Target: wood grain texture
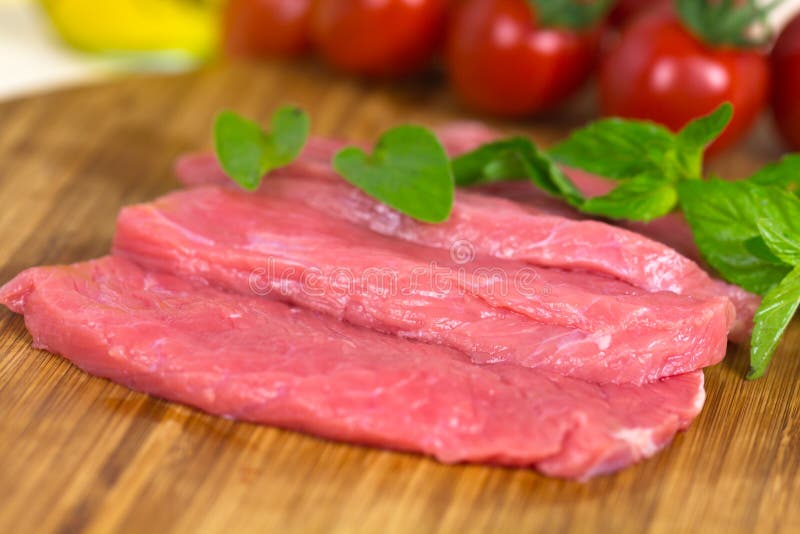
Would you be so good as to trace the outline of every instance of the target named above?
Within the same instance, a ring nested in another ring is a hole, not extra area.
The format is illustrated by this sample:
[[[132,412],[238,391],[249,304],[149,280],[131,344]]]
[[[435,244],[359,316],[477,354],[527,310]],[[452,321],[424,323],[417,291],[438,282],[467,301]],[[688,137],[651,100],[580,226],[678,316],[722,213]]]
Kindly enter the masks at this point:
[[[657,457],[617,474],[582,484],[547,479],[531,471],[474,466],[445,466],[423,457],[324,441],[292,432],[225,420],[139,394],[86,374],[60,358],[32,348],[21,318],[2,308],[0,312],[0,532],[236,532],[246,530],[286,532],[438,532],[535,531],[547,532],[800,531],[800,323],[792,324],[767,378],[753,383],[742,379],[748,360],[745,349],[732,347],[725,362],[707,371],[708,402],[698,421]],[[225,106],[264,119],[280,104],[293,101],[309,109],[316,133],[369,140],[387,126],[410,120],[432,124],[460,117],[445,95],[423,83],[391,88],[335,77],[311,65],[219,66],[192,76],[132,80],[0,104],[0,283],[31,265],[74,262],[106,254],[119,207],[151,198],[177,187],[170,166],[180,152],[209,145],[212,116]],[[718,160],[716,169],[728,175],[743,176],[774,155],[770,138],[757,134],[747,147]],[[527,129],[541,143],[553,142],[584,117],[581,105],[570,117],[538,121]]]

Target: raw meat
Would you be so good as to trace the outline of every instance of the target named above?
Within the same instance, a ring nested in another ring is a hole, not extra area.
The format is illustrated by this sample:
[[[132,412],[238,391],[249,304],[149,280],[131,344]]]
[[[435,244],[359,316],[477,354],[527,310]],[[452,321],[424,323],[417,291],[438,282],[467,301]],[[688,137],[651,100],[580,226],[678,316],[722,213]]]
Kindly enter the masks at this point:
[[[507,363],[475,365],[457,351],[384,335],[265,298],[229,294],[166,275],[147,272],[125,260],[110,257],[73,266],[35,268],[24,272],[0,290],[0,302],[23,316],[36,346],[60,354],[88,372],[144,392],[194,406],[211,413],[308,432],[333,439],[426,453],[446,462],[485,462],[516,466],[533,466],[549,475],[581,479],[616,470],[655,453],[696,416],[705,401],[701,371],[644,385],[599,385]]]
[[[706,277],[685,285],[678,293],[694,294],[699,288],[699,294],[714,294],[728,297],[736,306],[736,320],[730,331],[730,339],[735,342],[747,342],[753,327],[753,318],[761,302],[760,297],[737,286],[715,278]],[[689,260],[704,264],[694,243],[691,231],[681,213],[672,213],[648,223],[629,221],[618,221],[618,225],[659,242],[667,244]],[[578,220],[584,220],[585,216],[562,202],[546,194],[529,183],[521,181],[499,183],[480,187],[479,192],[508,199],[533,209],[537,214],[552,214],[562,217]],[[600,181],[599,179],[585,174],[588,180]],[[584,183],[577,179],[575,183],[580,186]],[[609,183],[603,180],[604,185]]]
[[[695,263],[704,263],[694,242],[691,230],[680,212],[675,212],[646,223],[634,221],[614,221],[614,225],[622,227],[667,245]],[[587,219],[586,215],[562,201],[551,196],[525,180],[500,182],[472,188],[479,192],[508,199],[532,208],[538,213],[556,215],[576,220]],[[565,169],[565,172],[586,196],[598,196],[612,190],[614,183],[574,169]]]
[[[648,291],[669,291],[701,298],[728,297],[736,308],[736,319],[729,334],[734,341],[746,341],[752,328],[752,319],[761,298],[737,287],[712,278],[694,262],[660,243],[633,232],[597,221],[578,219],[579,215],[561,202],[546,196],[525,182],[511,182],[489,188],[492,193],[512,193],[526,204],[469,191],[458,191],[455,209],[448,222],[436,225],[422,224],[402,215],[353,188],[332,171],[329,162],[334,146],[329,140],[312,140],[303,158],[273,174],[262,185],[261,191],[276,198],[287,198],[305,203],[327,214],[367,226],[374,231],[424,245],[442,248],[470,247],[473,252],[522,261],[535,265],[568,269],[582,269],[609,275]],[[186,185],[231,184],[210,154],[181,157],[176,166],[176,174]],[[452,150],[461,150],[466,143],[462,138],[445,132],[443,139],[451,139]],[[666,222],[659,227],[663,234]]]
[[[266,293],[356,324],[409,338],[446,345],[469,354],[477,362],[509,361],[602,383],[640,383],[687,372],[718,362],[725,355],[727,332],[734,313],[726,297],[692,298],[669,292],[648,292],[611,278],[582,272],[572,272],[479,255],[462,261],[441,248],[428,247],[385,236],[336,217],[330,217],[304,203],[268,195],[254,195],[220,187],[205,187],[174,193],[150,204],[125,208],[119,216],[113,251],[151,269],[166,271],[185,278],[198,279],[244,294]],[[584,236],[587,251],[594,236]]]

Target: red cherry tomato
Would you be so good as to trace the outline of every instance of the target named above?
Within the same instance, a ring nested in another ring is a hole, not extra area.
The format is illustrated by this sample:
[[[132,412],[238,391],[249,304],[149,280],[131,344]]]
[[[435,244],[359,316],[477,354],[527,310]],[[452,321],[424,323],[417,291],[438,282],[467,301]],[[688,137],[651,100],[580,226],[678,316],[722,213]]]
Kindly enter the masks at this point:
[[[734,117],[722,136],[709,148],[710,152],[719,151],[736,141],[747,131],[759,114],[768,96],[770,78],[767,57],[759,51],[709,47],[688,32],[673,14],[661,12],[640,17],[625,28],[617,42],[601,63],[600,76],[601,105],[604,114],[652,120],[661,123],[674,130],[678,130],[693,118],[707,113],[729,100],[734,106]]]
[[[546,109],[565,99],[585,81],[593,67],[599,42],[600,31],[598,26],[584,31],[541,27],[529,4],[523,0],[465,0],[455,7],[448,29],[446,52],[447,67],[452,87],[464,104],[478,111],[504,116],[524,116]]]
[[[228,0],[224,15],[224,48],[228,54],[236,56],[292,56],[302,54],[310,48],[310,38],[309,34],[310,14],[312,0]]]
[[[319,52],[330,64],[345,71],[368,76],[391,77],[406,75],[424,67],[429,61],[439,43],[446,15],[447,0],[315,0],[312,12],[312,36]]]
[[[800,15],[797,15],[784,30],[777,41],[771,56],[773,79],[772,106],[774,117],[779,130],[790,146],[796,149],[800,149]]]

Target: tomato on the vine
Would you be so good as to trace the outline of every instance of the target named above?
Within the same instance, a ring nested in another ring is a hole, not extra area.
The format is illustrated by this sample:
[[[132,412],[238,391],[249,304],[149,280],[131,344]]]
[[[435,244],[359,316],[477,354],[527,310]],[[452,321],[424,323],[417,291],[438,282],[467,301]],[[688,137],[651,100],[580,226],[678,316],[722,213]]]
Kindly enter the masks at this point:
[[[595,62],[600,38],[600,21],[608,2],[585,3],[578,0],[463,0],[455,6],[449,22],[446,50],[446,62],[451,84],[458,97],[467,106],[478,111],[507,116],[525,116],[553,106],[571,95],[588,77]]]
[[[386,77],[404,76],[423,68],[430,60],[440,41],[446,16],[447,0],[385,0],[377,2],[373,0],[315,0],[312,12],[311,31],[314,42],[319,52],[328,63],[347,72],[369,76]]]
[[[223,45],[227,54],[238,56],[292,56],[302,54],[310,48],[309,24],[312,0],[228,0],[223,17]]]
[[[710,112],[726,101],[732,102],[735,111],[731,122],[723,134],[710,148],[711,153],[718,151],[737,141],[750,127],[762,109],[768,97],[770,76],[767,56],[760,46],[752,46],[745,39],[747,17],[740,17],[742,28],[724,22],[724,13],[708,8],[709,16],[691,25],[682,17],[668,11],[658,11],[650,15],[643,15],[624,28],[617,42],[601,62],[600,75],[601,108],[604,114],[651,120],[661,123],[676,131],[690,120]],[[728,9],[757,9],[748,3],[746,7],[733,7]],[[687,0],[696,3],[691,7],[696,10],[701,0]],[[717,21],[723,28],[716,32],[714,25]],[[678,10],[686,2],[679,1]]]
[[[782,32],[776,43],[771,56],[773,79],[772,108],[776,123],[780,132],[790,146],[796,149],[800,149],[800,15],[797,15]]]

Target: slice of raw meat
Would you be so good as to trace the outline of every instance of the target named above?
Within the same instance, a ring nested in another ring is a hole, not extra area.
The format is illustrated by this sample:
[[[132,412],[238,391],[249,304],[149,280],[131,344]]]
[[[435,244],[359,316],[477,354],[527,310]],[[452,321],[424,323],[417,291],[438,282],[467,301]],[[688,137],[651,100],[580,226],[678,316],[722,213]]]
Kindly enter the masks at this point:
[[[430,454],[445,462],[479,462],[535,467],[548,475],[582,479],[616,470],[655,453],[698,414],[704,400],[703,375],[697,372],[644,385],[599,385],[506,363],[475,365],[459,352],[384,335],[268,299],[229,294],[163,274],[150,273],[122,259],[111,257],[66,267],[30,268],[0,289],[0,302],[24,316],[35,346],[58,353],[86,371],[143,392],[194,406],[210,413],[307,432],[329,438]]]
[[[470,188],[474,191],[511,200],[530,208],[536,213],[554,215],[576,220],[587,219],[586,215],[562,201],[546,193],[529,182],[522,180],[513,180],[494,183]],[[623,227],[667,245],[696,263],[703,263],[695,244],[691,231],[682,214],[675,212],[647,223],[632,221],[615,221],[613,225]],[[568,170],[567,172],[572,180],[586,196],[596,196],[604,193],[613,188],[614,183],[576,170]],[[202,185],[210,175],[204,179],[198,179],[198,185]],[[189,175],[193,169],[184,169]],[[201,171],[198,177],[204,175],[206,171]]]
[[[341,219],[328,216],[303,203],[267,195],[254,195],[219,187],[207,187],[173,193],[149,204],[125,208],[119,216],[113,251],[151,269],[205,281],[241,293],[265,293],[376,330],[459,349],[478,362],[510,361],[595,381],[641,383],[711,365],[724,357],[728,327],[734,313],[726,298],[695,299],[668,292],[650,293],[609,277],[531,266],[518,262],[477,255],[460,260],[444,250],[387,237]]]
[[[537,214],[550,214],[577,220],[585,219],[584,215],[525,181],[510,181],[479,187],[478,192],[501,197],[530,208]],[[681,213],[672,213],[648,223],[629,221],[620,221],[616,224],[637,233],[669,245],[690,260],[703,263],[693,240],[691,230]],[[698,280],[692,285],[701,288],[700,294],[706,293],[727,296],[736,306],[736,321],[731,328],[730,337],[733,342],[747,342],[752,331],[754,316],[761,302],[760,297],[737,286],[709,276],[705,281]],[[582,178],[576,180],[576,175],[571,176],[576,184],[586,192],[587,188],[582,186],[588,181],[602,181],[595,177],[579,173]],[[688,292],[694,293],[691,288],[678,291],[682,293]],[[609,182],[602,180],[604,185]]]
[[[564,204],[539,192],[525,182],[511,182],[491,189],[532,193],[523,198],[528,205],[470,191],[458,191],[456,205],[448,222],[435,225],[420,223],[402,215],[358,191],[339,177],[331,168],[324,155],[333,148],[328,140],[312,140],[307,151],[310,155],[272,174],[262,183],[261,192],[277,198],[287,198],[303,202],[327,214],[370,227],[374,231],[424,245],[443,248],[470,247],[479,253],[527,262],[533,265],[593,271],[609,275],[649,291],[668,291],[705,298],[723,296],[731,299],[737,312],[730,334],[735,341],[746,341],[752,328],[752,318],[760,302],[759,297],[732,285],[713,279],[696,263],[661,243],[627,230],[598,221],[581,219]],[[176,166],[177,176],[186,185],[215,184],[233,185],[220,169],[212,154],[181,157]]]

